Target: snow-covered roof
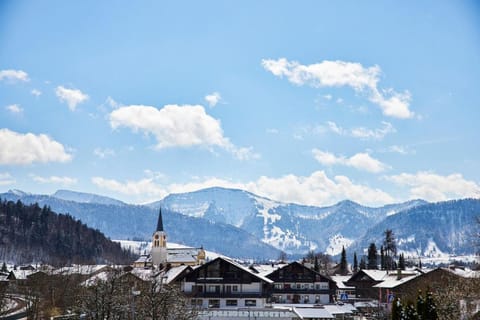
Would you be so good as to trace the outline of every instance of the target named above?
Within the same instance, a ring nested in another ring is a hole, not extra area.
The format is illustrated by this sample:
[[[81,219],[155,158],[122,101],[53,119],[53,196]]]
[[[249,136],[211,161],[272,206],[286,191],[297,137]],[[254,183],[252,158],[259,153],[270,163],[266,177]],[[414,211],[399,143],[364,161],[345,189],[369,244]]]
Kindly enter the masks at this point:
[[[452,267],[454,268],[441,268],[441,269],[449,271],[456,275],[466,278],[480,278],[480,271],[470,270],[472,269],[466,268],[458,268]]]
[[[376,281],[383,281],[386,276],[388,276],[388,272],[384,270],[376,270],[366,269],[362,269],[361,272],[363,272],[371,278]]]
[[[306,307],[308,308],[302,307],[297,306],[295,307],[294,308],[294,312],[298,314],[301,319],[307,318],[310,319],[335,319],[335,316],[328,311],[328,310],[324,308]]]
[[[144,281],[150,281],[154,275],[154,270],[151,269],[135,268],[129,272],[140,279]]]
[[[419,276],[421,274],[419,273],[407,274],[403,274],[399,280],[398,274],[392,273],[385,277],[382,282],[372,287],[381,288],[385,288],[390,289],[394,288],[411,280]]]
[[[38,271],[30,270],[12,270],[10,274],[12,274],[15,278],[17,280],[26,280],[28,276],[29,276],[32,274],[37,272]]]
[[[95,285],[99,282],[108,280],[108,279],[110,275],[110,271],[102,271],[90,277],[83,282],[82,283],[81,285],[86,287],[90,287]]]
[[[352,277],[350,276],[344,276],[337,275],[329,277],[336,283],[338,289],[355,289],[355,287],[353,286],[348,286],[344,283],[346,282]]]
[[[246,267],[235,261],[231,259],[223,257],[219,257],[216,259],[221,259],[225,261],[234,265],[240,269],[265,282],[269,283],[273,283],[273,281],[262,275],[254,272],[247,267]],[[217,260],[215,259],[216,260],[211,260],[213,261]]]
[[[284,263],[282,264],[259,264],[253,265],[249,268],[252,268],[258,272],[258,274],[263,275],[261,276],[266,276],[277,270],[286,266],[288,264]]]
[[[171,268],[167,271],[165,272],[161,272],[154,277],[159,278],[161,278],[163,282],[164,283],[168,284],[175,280],[182,272],[191,267],[183,265],[182,265],[180,266]]]

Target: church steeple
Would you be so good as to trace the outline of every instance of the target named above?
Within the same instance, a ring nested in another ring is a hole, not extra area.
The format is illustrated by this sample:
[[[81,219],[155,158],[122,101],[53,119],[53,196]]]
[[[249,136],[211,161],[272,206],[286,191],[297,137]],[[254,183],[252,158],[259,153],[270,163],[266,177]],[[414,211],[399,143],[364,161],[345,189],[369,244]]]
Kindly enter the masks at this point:
[[[157,227],[152,237],[152,249],[151,253],[152,257],[152,264],[157,267],[162,264],[166,264],[168,255],[167,251],[167,247],[166,234],[164,230],[163,225],[162,212],[160,207],[159,214],[157,223]]]
[[[163,227],[162,212],[160,207],[159,213],[157,225],[157,227],[156,231],[162,231],[162,232],[164,231]]]

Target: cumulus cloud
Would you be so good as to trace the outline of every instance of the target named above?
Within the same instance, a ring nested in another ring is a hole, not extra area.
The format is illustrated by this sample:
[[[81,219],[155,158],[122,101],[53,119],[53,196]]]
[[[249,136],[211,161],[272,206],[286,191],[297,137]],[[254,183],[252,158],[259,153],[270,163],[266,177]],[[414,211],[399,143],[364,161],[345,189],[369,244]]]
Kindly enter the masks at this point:
[[[382,120],[383,127],[378,129],[370,129],[362,127],[354,128],[351,131],[351,135],[354,137],[364,139],[374,139],[379,140],[384,138],[387,134],[394,133],[396,132],[396,130],[391,123],[383,121]]]
[[[7,70],[0,70],[0,81],[4,80],[10,82],[16,82],[18,81],[27,82],[30,80],[27,73],[21,70],[14,70],[11,69]]]
[[[332,121],[327,121],[324,131],[329,131],[339,135],[362,139],[366,140],[370,139],[379,140],[383,139],[386,135],[397,132],[392,124],[388,122],[382,121],[382,128],[371,129],[363,127],[350,128],[344,128],[340,126],[336,123]],[[320,131],[317,129],[318,133]]]
[[[23,134],[12,131],[8,129],[0,129],[0,164],[5,165],[21,165],[30,164],[38,162],[42,163],[53,162],[66,162],[72,160],[72,155],[68,154],[62,144],[52,139],[48,136],[44,134],[36,135],[31,133]]]
[[[77,183],[77,179],[65,176],[62,177],[58,176],[43,177],[35,175],[31,175],[32,178],[35,182],[43,184],[53,184],[67,186],[75,185]]]
[[[375,173],[382,172],[389,168],[389,167],[378,160],[372,157],[367,153],[358,153],[354,155],[349,158],[342,156],[336,156],[335,154],[317,149],[313,149],[312,152],[316,160],[320,163],[327,166],[339,165],[343,165],[370,172]]]
[[[410,195],[411,199],[416,199],[420,198],[429,201],[443,201],[451,199],[472,197],[473,198],[480,198],[480,186],[475,182],[464,179],[462,175],[458,173],[451,174],[446,176],[439,175],[431,172],[419,172],[415,174],[403,173],[386,177],[386,179],[399,185],[410,188]]]
[[[151,178],[145,178],[135,181],[120,182],[116,180],[99,177],[92,178],[92,182],[99,187],[126,195],[145,196],[154,197],[158,200],[171,193],[190,192],[205,188],[216,186],[220,187],[242,189],[278,201],[320,206],[330,205],[345,199],[350,199],[366,205],[378,205],[390,203],[395,201],[389,194],[381,190],[355,183],[345,176],[337,176],[330,178],[322,171],[316,171],[308,176],[298,176],[291,174],[276,178],[263,176],[255,181],[242,183],[214,177],[210,177],[183,184],[160,185]]]
[[[150,106],[134,105],[117,108],[109,114],[111,128],[126,127],[130,128],[134,131],[142,131],[148,134],[152,134],[157,140],[157,148],[202,146],[209,147],[218,147],[230,152],[239,159],[248,159],[257,158],[259,155],[252,152],[251,148],[236,147],[230,140],[224,136],[220,121],[212,117],[206,113],[204,107],[200,105],[167,105],[160,109]]]
[[[31,94],[37,97],[39,97],[42,93],[41,91],[37,89],[33,89],[32,91],[31,89]]]
[[[218,104],[221,99],[221,97],[220,93],[216,92],[214,92],[214,93],[206,95],[204,99],[210,107],[214,107]]]
[[[409,110],[411,98],[409,91],[399,93],[391,89],[384,90],[377,87],[381,73],[380,66],[364,67],[360,63],[356,63],[341,61],[330,61],[326,60],[319,63],[308,65],[303,65],[296,61],[289,61],[285,58],[275,59],[263,59],[262,64],[265,69],[278,77],[285,77],[292,83],[296,85],[309,85],[313,87],[337,87],[348,86],[358,93],[365,93],[370,101],[376,104],[381,108],[384,115],[397,118],[411,118],[415,114]]]
[[[93,184],[100,188],[116,192],[122,194],[132,196],[145,196],[149,198],[154,197],[161,199],[168,194],[162,187],[155,182],[153,178],[144,178],[136,181],[132,180],[129,180],[125,182],[120,182],[114,179],[108,179],[101,177],[94,177],[91,179]]]
[[[62,86],[58,86],[55,91],[56,95],[60,100],[61,102],[65,102],[68,106],[71,111],[73,111],[76,109],[77,105],[89,99],[88,95],[81,92],[80,90],[76,89],[72,89],[66,88]]]
[[[0,173],[0,186],[10,185],[16,183],[16,180],[7,172],[3,172],[5,173]]]
[[[23,108],[19,107],[21,106],[17,104],[13,104],[5,107],[5,109],[14,114],[21,114],[23,112]]]
[[[100,148],[95,148],[93,154],[94,152],[94,155],[101,159],[104,159],[108,157],[115,156],[115,151],[111,149],[107,148],[104,149]]]

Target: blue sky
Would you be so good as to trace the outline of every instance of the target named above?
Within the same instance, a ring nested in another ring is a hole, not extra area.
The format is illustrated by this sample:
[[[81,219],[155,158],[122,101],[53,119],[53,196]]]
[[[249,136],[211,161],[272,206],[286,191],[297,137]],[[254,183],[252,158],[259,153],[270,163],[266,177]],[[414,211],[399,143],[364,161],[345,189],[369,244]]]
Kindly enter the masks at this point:
[[[346,198],[367,205],[377,205],[417,198],[433,201],[480,196],[480,149],[478,145],[480,112],[480,6],[473,1],[424,1],[420,2],[368,1],[168,1],[1,1],[0,6],[0,185],[2,190],[18,189],[28,192],[49,194],[60,188],[107,195],[135,204],[160,199],[169,193],[191,191],[210,186],[241,188],[276,200],[315,205],[329,205]]]

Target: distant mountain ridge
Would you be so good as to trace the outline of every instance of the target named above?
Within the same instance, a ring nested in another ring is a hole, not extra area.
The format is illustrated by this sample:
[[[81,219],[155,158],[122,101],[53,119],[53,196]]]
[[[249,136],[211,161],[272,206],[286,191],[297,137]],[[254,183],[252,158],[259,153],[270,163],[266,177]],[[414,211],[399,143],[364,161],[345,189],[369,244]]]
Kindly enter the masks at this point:
[[[469,226],[475,225],[474,218],[480,199],[468,199],[432,204],[422,200],[415,200],[372,208],[347,200],[328,207],[320,207],[278,202],[243,190],[214,187],[187,193],[171,194],[159,201],[144,205],[132,205],[104,197],[65,191],[58,192],[51,196],[34,195],[18,191],[0,194],[1,199],[20,199],[27,203],[37,202],[49,205],[58,212],[67,212],[91,226],[99,229],[112,238],[119,239],[135,238],[150,239],[160,206],[165,213],[164,221],[169,239],[174,242],[195,246],[202,245],[206,248],[232,257],[247,258],[277,258],[281,251],[296,256],[300,256],[311,250],[325,252],[334,255],[339,254],[344,245],[349,251],[355,250],[360,255],[372,240],[380,247],[384,229],[392,229],[398,241],[399,250],[418,255],[430,254],[432,246],[448,255],[462,251],[474,253],[473,247],[467,245]],[[447,222],[453,220],[457,213],[465,212],[464,207],[467,203],[474,210],[461,219],[468,225],[456,224],[452,229]],[[431,241],[424,240],[421,235],[412,235],[421,242],[420,246],[411,243],[411,229],[426,236],[428,230],[435,230],[435,235],[442,234],[446,236],[431,236]],[[436,215],[433,220],[424,219],[429,215]],[[429,222],[436,220],[440,221],[435,226]],[[462,239],[458,234],[466,234]],[[448,245],[448,240],[454,244]]]

